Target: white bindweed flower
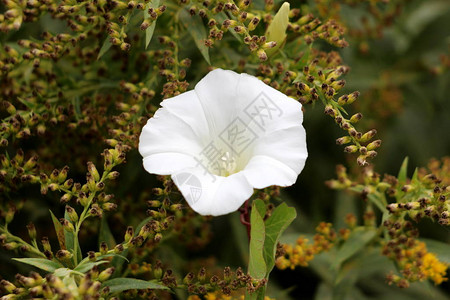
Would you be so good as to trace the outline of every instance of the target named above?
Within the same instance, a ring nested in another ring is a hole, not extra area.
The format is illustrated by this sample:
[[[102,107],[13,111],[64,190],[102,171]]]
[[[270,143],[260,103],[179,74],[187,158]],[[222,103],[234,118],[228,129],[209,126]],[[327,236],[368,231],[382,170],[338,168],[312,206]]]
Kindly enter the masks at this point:
[[[288,186],[294,184],[307,159],[306,134],[302,124],[303,118],[301,104],[267,85],[255,77],[247,74],[238,74],[232,71],[217,69],[208,74],[196,85],[195,89],[163,101],[160,108],[144,127],[140,136],[139,150],[143,158],[144,168],[150,173],[162,175],[170,175],[192,209],[203,215],[222,215],[235,211],[247,200],[251,197],[254,188],[259,189],[273,185]]]

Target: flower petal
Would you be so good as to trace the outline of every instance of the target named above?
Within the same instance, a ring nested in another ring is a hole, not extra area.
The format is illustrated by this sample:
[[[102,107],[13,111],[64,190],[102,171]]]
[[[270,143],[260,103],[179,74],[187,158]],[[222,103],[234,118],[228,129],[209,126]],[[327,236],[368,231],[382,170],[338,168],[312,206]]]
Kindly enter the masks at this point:
[[[232,71],[219,69],[215,69],[207,74],[203,79],[199,81],[195,87],[195,91],[197,94],[206,117],[208,124],[211,136],[217,136],[237,117],[237,108],[236,104],[237,98],[237,88],[240,77],[240,75]]]
[[[241,74],[238,90],[239,100],[237,104],[240,112],[239,117],[247,123],[255,131],[260,134],[267,133],[286,128],[301,125],[303,120],[303,115],[300,103],[275,89],[267,85],[263,82],[255,77],[247,74]]]
[[[259,189],[274,185],[281,186],[289,186],[293,184],[297,180],[298,173],[294,172],[291,168],[284,164],[268,156],[259,155],[257,156],[253,156],[247,165],[243,172],[251,185],[255,188]]]
[[[217,176],[206,172],[201,168],[191,168],[183,170],[172,175],[173,180],[192,209],[198,213],[204,215],[210,215],[215,216],[227,214],[236,211],[244,202],[250,198],[253,192],[253,188],[248,182],[243,172],[236,173],[226,177]]]
[[[193,131],[197,136],[199,140],[206,142],[205,138],[209,136],[209,130],[207,121],[204,113],[203,108],[198,97],[196,93],[192,90],[181,94],[172,98],[166,99],[161,102],[161,106],[166,109],[172,114],[177,117],[191,127]]]
[[[157,153],[144,157],[143,161],[144,169],[148,172],[153,174],[164,175],[170,175],[180,170],[187,168],[195,167],[199,163],[190,155],[174,152],[167,152],[165,153]]]
[[[174,101],[168,105],[168,108],[162,108],[158,109],[154,116],[148,120],[147,124],[143,127],[139,141],[139,152],[144,158],[144,166],[147,171],[151,173],[161,174],[170,174],[173,172],[178,171],[187,167],[192,167],[196,165],[195,161],[193,157],[202,151],[203,145],[201,140],[196,133],[194,128],[199,127],[195,121],[188,125],[189,120],[178,115],[179,109]],[[181,107],[181,103],[195,103],[195,93],[186,93],[181,97],[176,97],[171,101],[179,100]],[[201,111],[198,118],[201,119]]]
[[[252,157],[244,170],[249,183],[256,188],[263,188],[272,185],[288,186],[294,184],[298,175],[304,167],[307,156],[306,139],[306,134],[303,126],[296,126],[273,132],[257,139],[252,152]]]

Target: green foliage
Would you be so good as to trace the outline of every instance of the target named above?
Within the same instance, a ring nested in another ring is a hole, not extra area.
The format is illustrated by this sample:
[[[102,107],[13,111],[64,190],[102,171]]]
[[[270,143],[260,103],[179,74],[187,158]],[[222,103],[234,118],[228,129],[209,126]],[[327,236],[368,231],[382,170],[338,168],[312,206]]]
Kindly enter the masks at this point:
[[[104,282],[102,287],[109,287],[111,293],[116,293],[121,292],[127,290],[152,289],[169,289],[162,285],[158,284],[154,282],[141,280],[130,278],[116,278]]]

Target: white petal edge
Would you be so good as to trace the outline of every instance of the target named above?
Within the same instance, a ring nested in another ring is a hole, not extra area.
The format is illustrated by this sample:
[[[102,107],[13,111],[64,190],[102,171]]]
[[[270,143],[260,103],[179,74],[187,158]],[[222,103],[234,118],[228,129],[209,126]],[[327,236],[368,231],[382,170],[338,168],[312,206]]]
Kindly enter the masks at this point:
[[[152,154],[148,156],[144,157],[143,162],[144,169],[148,172],[153,174],[164,175],[170,175],[183,169],[195,167],[199,163],[190,155],[174,152],[167,152],[165,153],[160,153]]]
[[[267,156],[260,155],[252,157],[252,158],[245,168],[243,172],[248,181],[254,188],[259,189],[265,188],[274,185],[280,186],[284,187],[293,185],[295,183],[298,176],[298,173],[293,170],[289,167],[279,161]]]
[[[260,156],[258,155],[266,156],[278,161],[295,172],[298,176],[303,169],[308,153],[306,143],[306,134],[304,126],[300,125],[275,131],[257,139],[252,150],[252,156]]]
[[[177,186],[192,209],[202,215],[210,215],[215,216],[224,215],[236,211],[244,202],[250,198],[253,193],[253,188],[247,180],[243,172],[238,172],[227,177],[217,176],[206,172],[201,168],[191,168],[183,170],[172,175],[172,179]],[[197,194],[200,190],[200,195]]]
[[[240,78],[238,90],[239,99],[238,103],[239,117],[244,120],[250,120],[248,123],[252,129],[265,134],[278,130],[288,128],[294,126],[301,125],[303,121],[302,105],[297,101],[289,97],[275,89],[269,86],[254,76],[243,73]]]
[[[160,108],[156,112],[154,116],[148,120],[147,124],[143,128],[139,140],[139,152],[144,158],[152,154],[168,152],[175,152],[187,154],[194,156],[201,152],[204,147],[191,127],[178,117],[174,115],[164,108]]]

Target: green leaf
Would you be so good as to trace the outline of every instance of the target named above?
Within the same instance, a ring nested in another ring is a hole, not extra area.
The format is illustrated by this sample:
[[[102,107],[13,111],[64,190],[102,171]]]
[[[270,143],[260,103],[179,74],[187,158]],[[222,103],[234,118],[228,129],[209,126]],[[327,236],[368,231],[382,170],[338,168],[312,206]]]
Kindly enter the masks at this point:
[[[345,261],[364,248],[376,235],[376,231],[377,230],[363,227],[359,227],[352,232],[349,237],[339,249],[337,253],[334,261],[331,268],[335,269],[339,269],[341,264]]]
[[[81,263],[73,270],[79,272],[84,273],[90,270],[95,266],[107,263],[109,263],[109,261],[103,260],[94,262],[88,261],[84,263]]]
[[[14,258],[12,259],[22,263],[28,264],[48,272],[53,272],[57,269],[63,267],[62,265],[54,261],[48,260],[49,259],[37,258]]]
[[[265,278],[267,270],[263,252],[264,250],[265,232],[265,227],[263,218],[265,213],[265,205],[263,201],[258,199],[253,202],[251,214],[251,236],[250,240],[249,261],[248,271],[250,275],[254,278],[261,279]]]
[[[406,183],[407,175],[408,159],[409,161],[408,157],[405,157],[400,168],[398,176],[399,185],[400,187],[404,185]]]
[[[284,231],[291,223],[296,217],[296,212],[295,208],[286,206],[286,203],[282,203],[273,211],[271,216],[266,222],[265,226],[266,234],[264,244],[264,258],[266,265],[266,278],[267,278],[275,263],[275,259],[276,247],[279,239],[281,235]]]
[[[274,41],[278,44],[274,47],[266,50],[267,55],[270,56],[274,54],[278,49],[280,49],[285,40],[287,36],[286,31],[289,22],[289,18],[290,4],[285,1],[279,10],[268,27],[266,32],[267,42]]]
[[[418,182],[418,168],[415,168],[415,170],[411,179],[411,183],[415,183]]]
[[[75,232],[71,232],[66,230],[64,230],[65,242],[67,249],[73,253],[76,246],[77,248],[77,261],[81,261],[82,260],[82,256],[81,249],[79,243],[76,244],[78,245],[75,245]],[[70,222],[71,222],[70,218],[67,212],[67,210],[64,215],[64,218]]]
[[[369,194],[368,197],[369,200],[376,205],[379,210],[383,212],[387,212],[386,206],[385,206],[380,198],[381,197],[383,197],[378,193],[374,193],[376,194]]]
[[[401,190],[402,188],[406,183],[407,178],[408,160],[409,160],[408,157],[405,157],[405,159],[403,161],[398,174],[398,180],[397,191],[396,196],[397,200],[401,199],[405,193]]]
[[[138,236],[137,235],[143,226],[149,222],[151,219],[152,221],[152,217],[149,217],[145,219],[139,223],[136,227],[135,232],[134,230],[135,234],[134,236]]]
[[[108,218],[104,217],[101,220],[100,226],[99,237],[99,244],[103,242],[107,242],[106,243],[110,249],[115,247],[116,243],[113,235],[112,234],[107,221],[106,219]]]
[[[145,49],[147,49],[151,41],[156,25],[156,20],[154,20],[151,24],[145,31]],[[160,0],[152,0],[145,9],[144,12],[144,18],[146,19],[150,17],[148,10],[150,8],[158,8],[160,3]]]
[[[53,273],[53,275],[60,277],[64,277],[70,274],[72,270],[68,268],[60,268],[56,269]]]
[[[148,289],[160,289],[167,290],[167,287],[156,282],[150,281],[146,281],[137,279],[129,278],[116,278],[104,282],[102,285],[102,288],[108,286],[111,293],[121,292],[127,290]]]
[[[111,44],[109,36],[105,39],[105,40],[99,52],[97,59],[98,60],[111,48],[112,44]]]
[[[67,249],[66,246],[64,229],[59,221],[56,217],[51,210],[49,210],[55,229],[55,230],[60,247],[62,250],[66,250]]]
[[[210,66],[209,48],[205,45],[204,41],[205,41],[207,37],[207,33],[204,25],[200,16],[197,15],[191,16],[187,10],[188,9],[179,9],[179,18],[188,31],[191,35],[196,45],[207,62]]]
[[[101,255],[96,259],[102,259],[108,257],[112,257],[116,258],[116,257],[127,262],[129,262],[129,260],[124,256],[119,254],[113,253],[108,254]]]

